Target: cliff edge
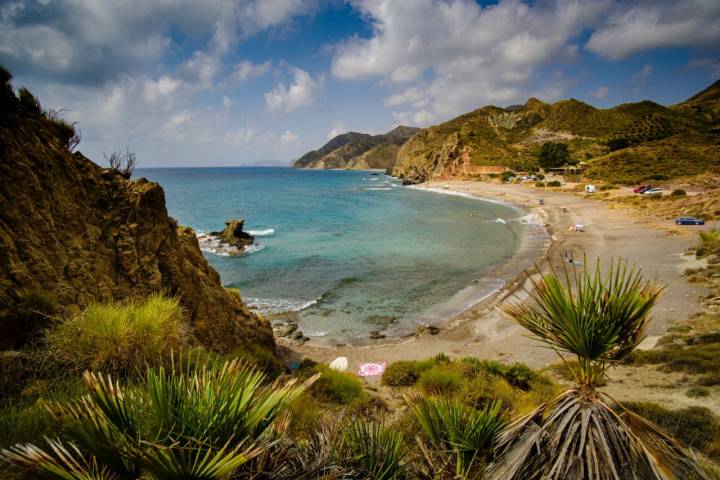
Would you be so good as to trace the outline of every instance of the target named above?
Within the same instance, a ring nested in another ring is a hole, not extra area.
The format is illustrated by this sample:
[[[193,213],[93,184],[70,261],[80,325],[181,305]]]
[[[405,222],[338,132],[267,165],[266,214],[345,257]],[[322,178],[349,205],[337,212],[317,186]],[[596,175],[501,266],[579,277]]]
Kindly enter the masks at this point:
[[[70,314],[92,303],[147,296],[150,292],[161,292],[178,297],[198,341],[217,352],[228,352],[249,344],[274,348],[272,329],[267,321],[249,310],[239,297],[223,287],[217,272],[209,266],[202,255],[192,228],[180,227],[167,213],[164,192],[158,184],[142,179],[131,181],[115,170],[100,167],[78,152],[72,154],[57,133],[58,122],[35,105],[16,97],[9,82],[11,76],[3,69],[0,87],[0,348],[18,347],[30,339],[42,325],[27,324],[17,312],[28,292],[39,291],[53,299],[60,314]]]

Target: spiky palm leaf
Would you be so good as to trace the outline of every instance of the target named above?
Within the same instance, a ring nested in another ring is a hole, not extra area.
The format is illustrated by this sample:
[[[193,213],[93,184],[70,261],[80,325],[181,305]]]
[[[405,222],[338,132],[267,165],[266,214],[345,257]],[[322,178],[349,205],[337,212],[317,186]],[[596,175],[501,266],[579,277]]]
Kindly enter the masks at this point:
[[[641,271],[629,265],[627,261],[612,262],[607,276],[603,276],[598,259],[594,270],[573,266],[571,273],[566,267],[562,277],[554,272],[548,275],[542,275],[538,268],[539,280],[528,274],[533,289],[526,290],[530,301],[504,305],[500,308],[506,315],[530,331],[542,342],[561,353],[574,354],[578,359],[578,382],[594,386],[601,380],[609,366],[626,358],[644,338],[647,326],[650,320],[649,314],[664,288],[654,283],[643,281]]]
[[[439,467],[435,473],[425,472],[426,476],[435,476],[448,468],[453,468],[453,477],[464,479],[480,478],[487,459],[491,452],[494,436],[506,425],[501,413],[501,402],[496,402],[487,406],[482,410],[476,410],[453,399],[415,396],[406,399],[429,441],[430,446],[426,451],[432,451],[439,456],[434,466]],[[425,462],[429,467],[432,462]]]
[[[197,367],[174,365],[169,371],[148,369],[145,380],[133,388],[122,388],[119,383],[96,374],[86,373],[83,378],[90,392],[78,401],[50,407],[51,414],[61,422],[65,434],[91,455],[91,463],[76,460],[72,451],[64,455],[51,455],[59,465],[65,464],[65,470],[76,471],[83,465],[98,465],[122,478],[225,478],[258,452],[261,436],[294,399],[298,397],[317,377],[297,386],[293,380],[284,385],[263,386],[264,376],[248,365],[232,360],[217,368],[204,363]],[[19,447],[1,453],[5,460],[46,473],[47,455],[42,455],[40,449],[26,446],[24,452],[34,454],[19,456]],[[67,478],[60,475],[49,478]]]
[[[609,366],[625,358],[642,341],[649,319],[649,313],[662,291],[661,287],[642,280],[640,272],[623,261],[611,264],[608,276],[603,278],[598,262],[594,271],[574,269],[571,277],[566,269],[564,283],[555,274],[542,276],[540,280],[530,278],[535,289],[529,292],[529,303],[503,306],[504,313],[532,332],[542,341],[558,351],[575,355],[578,361],[576,376],[579,384],[510,424],[500,435],[496,446],[498,455],[488,472],[489,480],[619,480],[632,479],[685,480],[706,478],[690,454],[656,426],[632,413],[617,414],[611,405],[620,405],[594,389]]]
[[[403,437],[401,432],[391,430],[378,423],[362,421],[353,421],[347,430],[345,436],[345,440],[349,453],[350,464],[367,477],[377,480],[394,480],[406,477],[404,462],[407,453],[403,444]]]

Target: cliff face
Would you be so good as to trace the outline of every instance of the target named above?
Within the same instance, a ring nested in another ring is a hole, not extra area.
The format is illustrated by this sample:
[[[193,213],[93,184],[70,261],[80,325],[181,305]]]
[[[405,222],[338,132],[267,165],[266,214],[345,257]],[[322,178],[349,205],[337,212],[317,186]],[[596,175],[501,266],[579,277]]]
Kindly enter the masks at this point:
[[[411,183],[423,182],[432,178],[471,176],[491,168],[524,170],[535,165],[540,146],[547,141],[566,143],[574,160],[588,162],[588,176],[618,183],[630,183],[659,174],[671,176],[695,174],[719,169],[718,112],[720,81],[687,101],[671,107],[662,106],[649,101],[620,105],[609,109],[598,109],[574,99],[548,104],[531,97],[525,105],[502,108],[487,106],[421,131],[400,147],[392,173]]]
[[[298,168],[329,169],[384,169],[388,170],[393,167],[399,147],[415,134],[419,129],[413,127],[399,126],[385,134],[373,135],[354,132],[350,132],[336,136],[321,148],[307,153],[293,163],[293,167]]]
[[[211,349],[226,352],[250,343],[274,347],[272,332],[268,322],[250,311],[237,296],[223,288],[219,276],[203,258],[193,230],[179,226],[167,214],[163,189],[157,184],[145,180],[129,181],[117,172],[100,167],[79,153],[70,154],[53,133],[51,120],[22,106],[4,80],[0,94],[0,233],[0,348],[15,347],[34,332],[17,315],[17,306],[27,291],[43,291],[55,300],[61,314],[72,313],[93,302],[145,296],[157,291],[178,297],[199,341]]]

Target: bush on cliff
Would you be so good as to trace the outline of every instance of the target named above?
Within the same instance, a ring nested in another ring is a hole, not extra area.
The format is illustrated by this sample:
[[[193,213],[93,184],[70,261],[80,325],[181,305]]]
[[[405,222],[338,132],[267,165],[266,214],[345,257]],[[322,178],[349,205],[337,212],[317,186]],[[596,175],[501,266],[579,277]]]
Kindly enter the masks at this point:
[[[314,371],[321,374],[320,378],[314,384],[312,390],[323,400],[344,404],[348,404],[357,400],[361,400],[365,399],[367,395],[360,380],[353,373],[342,372],[334,370],[325,365],[315,365]]]
[[[144,300],[134,300],[105,304],[93,304],[75,316],[60,321],[51,327],[46,336],[50,353],[60,364],[77,372],[88,369],[125,376],[144,370],[147,365],[155,365],[168,361],[173,351],[179,351],[187,347],[190,338],[188,327],[177,299],[155,294]]]

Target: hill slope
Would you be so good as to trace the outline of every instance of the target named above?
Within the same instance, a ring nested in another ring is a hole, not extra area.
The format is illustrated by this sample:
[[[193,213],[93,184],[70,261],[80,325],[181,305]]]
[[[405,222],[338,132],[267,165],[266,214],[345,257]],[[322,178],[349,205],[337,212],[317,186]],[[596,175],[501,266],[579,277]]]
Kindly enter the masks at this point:
[[[145,296],[158,291],[177,296],[191,324],[195,337],[212,350],[226,352],[250,343],[274,347],[272,332],[267,321],[251,312],[238,297],[223,288],[218,273],[209,266],[202,255],[194,231],[179,226],[166,212],[164,192],[160,186],[144,179],[129,181],[117,172],[100,167],[79,153],[69,153],[54,131],[55,124],[43,114],[28,108],[16,98],[9,83],[9,75],[5,71],[0,81],[0,237],[0,349],[19,346],[44,325],[24,325],[19,306],[29,291],[40,291],[54,299],[62,313],[71,313],[93,302]]]
[[[588,176],[621,183],[632,183],[657,174],[672,176],[689,175],[720,169],[720,99],[720,81],[679,105],[667,107],[648,101],[620,105],[609,109],[599,109],[574,99],[548,104],[533,98],[523,105],[504,109],[492,106],[484,107],[441,124],[424,129],[400,147],[392,173],[411,183],[418,183],[434,177],[469,176],[490,167],[523,170],[537,168],[536,159],[541,145],[547,141],[566,143],[573,159],[589,163]]]
[[[305,154],[293,163],[293,167],[298,168],[331,169],[341,168],[356,169],[391,169],[394,164],[399,147],[420,130],[413,127],[399,126],[385,134],[373,135],[351,132],[336,136],[318,150],[314,150]]]

